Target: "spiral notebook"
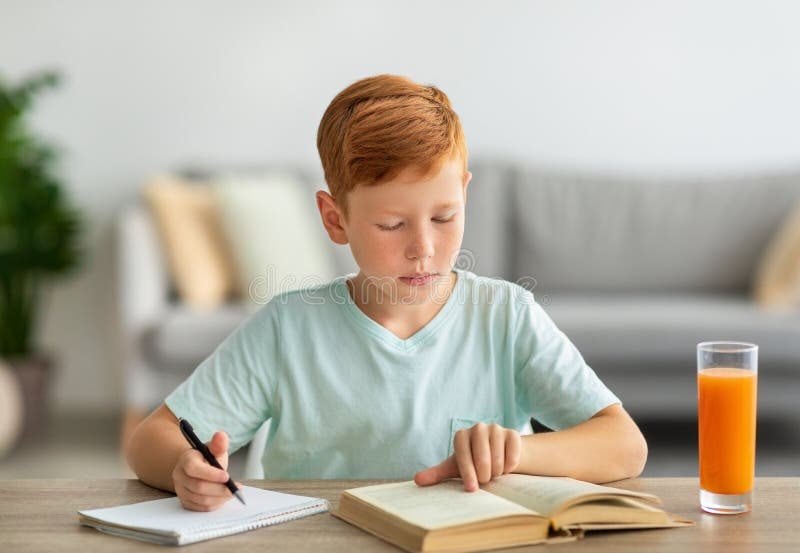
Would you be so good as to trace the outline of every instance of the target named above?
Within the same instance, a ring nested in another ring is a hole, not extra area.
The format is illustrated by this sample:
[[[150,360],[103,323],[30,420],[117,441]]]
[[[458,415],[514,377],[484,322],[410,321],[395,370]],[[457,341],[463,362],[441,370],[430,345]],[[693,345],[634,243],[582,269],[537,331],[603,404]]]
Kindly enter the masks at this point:
[[[209,512],[197,512],[184,509],[176,497],[114,507],[78,511],[80,524],[111,534],[166,545],[184,545],[247,531],[300,518],[329,510],[328,500],[313,497],[294,495],[244,486],[240,488],[247,502],[246,506],[234,500],[229,501],[218,510]]]

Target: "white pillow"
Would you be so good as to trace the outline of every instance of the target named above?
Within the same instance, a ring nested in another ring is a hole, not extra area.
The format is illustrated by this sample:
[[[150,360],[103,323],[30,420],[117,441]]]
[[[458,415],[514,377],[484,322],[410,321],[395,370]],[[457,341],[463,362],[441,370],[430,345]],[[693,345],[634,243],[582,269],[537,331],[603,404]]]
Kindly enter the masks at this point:
[[[328,282],[335,276],[332,247],[316,212],[314,193],[307,186],[288,173],[273,172],[257,176],[221,176],[212,183],[217,197],[223,231],[230,247],[237,274],[237,288],[251,311],[255,311],[281,292]]]

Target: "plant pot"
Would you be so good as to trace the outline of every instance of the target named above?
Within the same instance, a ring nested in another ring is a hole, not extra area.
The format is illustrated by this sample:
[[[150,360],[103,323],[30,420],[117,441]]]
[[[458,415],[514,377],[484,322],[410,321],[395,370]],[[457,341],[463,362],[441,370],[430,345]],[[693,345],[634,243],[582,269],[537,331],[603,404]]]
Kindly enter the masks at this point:
[[[54,363],[52,358],[44,353],[35,353],[24,357],[11,357],[4,359],[12,368],[18,379],[23,398],[24,412],[22,431],[19,441],[21,445],[39,442],[44,439],[48,421],[50,388]]]
[[[13,369],[4,360],[0,358],[0,460],[15,447],[22,431],[22,426],[24,418],[23,413],[24,408],[19,381]]]

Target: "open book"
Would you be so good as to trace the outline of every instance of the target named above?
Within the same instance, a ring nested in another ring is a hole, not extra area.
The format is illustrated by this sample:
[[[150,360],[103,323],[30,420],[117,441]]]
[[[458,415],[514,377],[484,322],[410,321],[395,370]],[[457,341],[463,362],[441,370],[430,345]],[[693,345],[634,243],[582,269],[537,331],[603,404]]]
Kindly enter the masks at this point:
[[[418,487],[413,481],[378,485],[347,490],[342,494],[339,508],[334,515],[403,549],[414,552],[466,552],[524,545],[579,536],[586,530],[652,528],[684,526],[694,524],[657,508],[661,501],[653,495],[597,485],[568,478],[546,477],[511,474],[495,478],[475,492],[465,492],[461,480],[451,480],[429,487]]]
[[[183,508],[177,497],[148,501],[115,507],[79,511],[79,523],[110,534],[167,545],[183,545],[242,532],[303,517],[328,510],[328,502],[324,499],[282,493],[244,486],[240,489],[248,505],[243,505],[234,500],[229,501],[218,510],[207,512],[190,511]]]

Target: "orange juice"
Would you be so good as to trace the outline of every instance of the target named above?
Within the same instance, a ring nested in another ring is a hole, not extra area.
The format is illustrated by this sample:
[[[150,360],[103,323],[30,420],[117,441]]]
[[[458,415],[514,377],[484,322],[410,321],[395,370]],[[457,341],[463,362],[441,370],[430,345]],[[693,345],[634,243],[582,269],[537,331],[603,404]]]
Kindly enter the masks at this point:
[[[714,367],[698,371],[699,472],[701,488],[712,493],[723,494],[745,494],[754,488],[757,380],[756,373],[746,369]]]

